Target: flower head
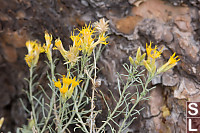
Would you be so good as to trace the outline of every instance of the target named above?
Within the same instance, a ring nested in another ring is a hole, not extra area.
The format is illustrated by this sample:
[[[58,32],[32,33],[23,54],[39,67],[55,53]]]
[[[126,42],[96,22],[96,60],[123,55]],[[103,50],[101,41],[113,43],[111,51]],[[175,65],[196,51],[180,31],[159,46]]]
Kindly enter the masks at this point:
[[[163,47],[160,51],[155,50],[157,49],[157,45],[155,48],[156,49],[154,49],[152,54],[150,54],[150,57],[153,59],[159,58],[162,52]]]
[[[43,48],[44,48],[46,55],[47,53],[47,59],[48,57],[49,61],[52,61],[52,50],[51,52],[52,46],[52,42],[51,44],[52,40],[52,35],[47,33],[48,32],[45,32],[45,36],[46,46],[44,43]]]
[[[79,57],[80,46],[79,37],[77,36],[71,35],[71,37],[69,38],[71,38],[73,42],[73,46],[70,46],[69,51],[66,51],[64,48],[60,39],[56,39],[55,42],[55,47],[52,49],[56,49],[59,50],[61,54],[65,60],[66,61],[68,61],[64,64],[69,63],[71,63],[73,65],[78,61]]]
[[[66,61],[67,59],[65,55],[67,54],[67,52],[64,48],[60,39],[59,38],[55,40],[55,47],[52,49],[56,50],[55,49],[59,50],[61,54],[64,58]]]
[[[76,77],[72,78],[74,79],[70,78],[70,73],[66,78],[64,74],[62,78],[62,82],[61,83],[60,78],[58,81],[54,82],[55,87],[59,88],[61,94],[63,98],[64,99],[68,98],[69,99],[72,95],[74,88],[82,81],[76,81]],[[69,88],[70,86],[70,90]]]
[[[101,34],[102,33],[104,33],[109,30],[109,24],[108,26],[109,21],[105,21],[105,19],[103,18],[98,21],[100,22],[96,22],[94,23],[95,29],[95,30]]]
[[[74,33],[72,33],[70,37],[73,42],[73,46],[71,46],[69,47],[69,51],[67,51],[66,55],[65,55],[68,61],[68,62],[65,63],[71,63],[73,65],[77,62],[80,57],[79,56],[79,51],[82,49],[80,48],[81,44],[80,35],[74,35]]]
[[[67,51],[66,55],[65,55],[68,61],[68,62],[65,63],[71,63],[73,65],[78,61],[79,57],[79,48],[75,46],[73,46],[69,48],[71,49],[68,51]]]
[[[35,41],[27,41],[26,44],[26,46],[28,50],[28,54],[26,55],[25,56],[25,60],[29,67],[34,66],[36,66],[39,59],[39,54],[43,52],[44,51],[42,47],[41,48],[41,44],[39,44]]]
[[[174,53],[170,58],[167,63],[166,63],[158,69],[157,74],[161,74],[159,73],[164,72],[170,69],[176,65],[177,65],[177,63],[180,59],[177,58],[179,57],[174,55],[177,53]]]
[[[81,44],[81,49],[84,54],[86,54],[90,55],[91,54],[90,50],[91,50],[91,46],[93,43],[95,39],[93,36],[94,32],[95,32],[93,28],[92,30],[92,26],[90,25],[87,26],[86,24],[85,27],[83,27],[80,31],[80,35],[79,33]],[[89,52],[90,54],[88,54]]]
[[[175,64],[181,59],[176,59],[179,57],[174,55],[177,53],[174,53],[170,58],[168,62],[170,64]]]
[[[76,35],[73,34],[75,33],[71,33],[71,36],[70,37],[73,42],[73,45],[77,47],[79,47],[81,45],[80,34]]]
[[[160,51],[157,51],[157,47],[156,45],[154,49],[151,48],[152,41],[151,43],[150,41],[150,45],[146,44],[146,49],[148,58],[154,59],[159,58],[162,52],[163,47]]]
[[[160,51],[157,51],[157,47],[156,45],[154,49],[152,48],[151,47],[152,42],[150,42],[150,45],[146,44],[147,58],[147,60],[145,60],[144,59],[143,64],[150,73],[151,78],[152,77],[155,75],[156,69],[156,65],[155,63],[157,58],[159,58],[162,52],[163,47]]]
[[[101,44],[107,45],[109,43],[105,41],[107,40],[106,39],[109,37],[104,35],[105,34],[101,34],[100,33],[99,38],[97,42]]]
[[[151,48],[152,41],[151,43],[151,40],[149,46],[146,42],[146,49],[147,55],[149,58],[151,54],[154,49]]]
[[[80,81],[76,81],[75,76],[71,81],[71,86],[68,92],[68,97],[71,97],[75,87],[78,85],[79,85]]]
[[[92,29],[92,26],[90,25],[87,26],[86,24],[86,26],[81,29],[83,30],[80,30],[80,39],[81,49],[83,53],[83,54],[87,54],[88,56],[91,55],[92,52],[95,47],[99,44],[105,44],[105,45],[107,44],[106,40],[108,37],[103,33],[101,33],[98,37],[97,39],[94,35],[95,29]]]

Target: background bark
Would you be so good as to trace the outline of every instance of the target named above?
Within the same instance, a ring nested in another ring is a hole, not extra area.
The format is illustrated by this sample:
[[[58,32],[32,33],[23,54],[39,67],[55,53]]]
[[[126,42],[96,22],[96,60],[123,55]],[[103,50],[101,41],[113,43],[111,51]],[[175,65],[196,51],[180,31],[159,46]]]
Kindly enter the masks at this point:
[[[103,68],[98,76],[102,81],[102,85],[98,88],[103,91],[110,103],[113,102],[108,92],[108,88],[117,96],[116,82],[117,72],[121,73],[125,72],[122,66],[123,63],[129,63],[128,58],[130,55],[135,57],[136,49],[140,46],[143,52],[145,52],[146,43],[153,41],[160,48],[164,46],[164,51],[157,65],[165,63],[175,51],[181,59],[176,67],[169,71],[161,75],[152,81],[152,85],[157,87],[150,92],[151,99],[147,102],[141,104],[145,107],[138,119],[128,128],[129,132],[161,132],[185,132],[185,126],[186,122],[185,117],[185,101],[200,101],[200,65],[199,61],[200,31],[200,1],[198,0],[100,0],[8,0],[0,0],[0,117],[5,117],[5,122],[1,130],[5,132],[10,131],[15,132],[16,128],[26,123],[28,117],[19,100],[21,97],[27,106],[29,106],[23,89],[27,89],[27,84],[24,79],[28,75],[28,67],[24,61],[24,57],[27,52],[25,46],[25,42],[30,39],[33,40],[37,39],[44,44],[44,31],[52,33],[55,38],[60,37],[66,49],[72,42],[69,37],[73,28],[80,28],[86,23],[93,22],[98,20],[103,17],[110,21],[110,35],[109,44],[103,52],[98,65],[99,68]],[[47,69],[43,61],[46,57],[42,55],[36,72],[41,73]],[[99,97],[95,104],[97,108],[105,111],[104,103]],[[61,63],[58,63],[57,71],[64,74],[65,70]],[[106,117],[102,114],[97,115],[97,124]],[[41,76],[39,79],[40,83],[44,83],[45,79]],[[163,114],[170,111],[169,117]],[[57,56],[62,58],[58,52]],[[119,124],[121,119],[118,118]]]

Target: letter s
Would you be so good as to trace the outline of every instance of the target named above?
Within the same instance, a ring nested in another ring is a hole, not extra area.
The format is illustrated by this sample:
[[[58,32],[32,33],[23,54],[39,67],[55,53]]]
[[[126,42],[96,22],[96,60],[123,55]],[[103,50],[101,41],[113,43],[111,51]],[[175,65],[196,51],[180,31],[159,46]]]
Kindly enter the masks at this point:
[[[194,113],[191,112],[191,111],[188,111],[188,112],[191,116],[197,115],[198,114],[198,109],[197,109],[198,105],[196,103],[191,103],[189,104],[189,109],[190,109],[194,111]],[[195,107],[192,107],[193,104]],[[196,108],[195,107],[196,107]]]

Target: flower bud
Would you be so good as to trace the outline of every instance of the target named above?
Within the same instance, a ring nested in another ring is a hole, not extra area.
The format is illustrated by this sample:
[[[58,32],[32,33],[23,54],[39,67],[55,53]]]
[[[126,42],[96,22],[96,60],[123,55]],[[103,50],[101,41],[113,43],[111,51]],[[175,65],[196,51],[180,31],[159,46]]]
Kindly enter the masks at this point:
[[[132,65],[135,66],[135,64],[133,59],[130,55],[129,58],[129,60]]]

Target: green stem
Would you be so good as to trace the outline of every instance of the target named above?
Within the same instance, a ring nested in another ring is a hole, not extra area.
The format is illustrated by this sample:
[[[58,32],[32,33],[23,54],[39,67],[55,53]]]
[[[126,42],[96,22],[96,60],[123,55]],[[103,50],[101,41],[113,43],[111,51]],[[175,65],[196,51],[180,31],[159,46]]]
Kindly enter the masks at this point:
[[[63,103],[63,104],[61,116],[61,123],[63,121],[63,117],[65,112],[66,106],[66,102]]]
[[[61,114],[60,118],[61,116],[60,121],[58,127],[58,133],[61,133],[62,128],[63,124],[62,121],[63,123],[63,119],[66,109],[66,102],[64,102],[62,107],[61,110],[62,110]]]
[[[80,121],[80,122],[84,129],[86,133],[89,133],[83,121],[81,116],[80,115],[78,111],[78,107],[76,103],[76,101],[74,101],[75,110],[78,117]]]
[[[138,98],[133,106],[126,117],[124,119],[121,125],[120,126],[118,133],[122,133],[121,132],[124,126],[126,121],[132,112],[133,110],[139,102],[141,99],[142,98],[140,94],[140,97]]]
[[[92,87],[92,93],[91,106],[91,114],[90,118],[91,116],[90,121],[90,133],[92,133],[94,126],[93,125],[95,124],[94,121],[95,118],[93,118],[94,104],[94,93],[95,87]]]
[[[143,89],[142,93],[141,93],[139,98],[138,98],[133,106],[129,112],[124,119],[121,125],[120,126],[118,133],[121,133],[122,130],[125,124],[125,123],[131,114],[134,109],[141,100],[145,95],[143,95],[147,92],[146,91],[148,84],[151,80],[151,79],[149,76],[145,84],[145,87]]]
[[[116,107],[115,108],[111,114],[104,123],[98,130],[97,133],[98,133],[104,128],[114,115],[118,109],[122,101],[123,97],[123,96],[128,88],[129,84],[131,80],[132,79],[128,79],[127,83],[126,84],[123,89],[122,93],[118,102],[117,103]],[[134,66],[136,67],[134,68],[132,73],[135,74],[136,70],[138,66]]]
[[[94,126],[93,126],[95,123],[94,119],[96,118],[93,118],[93,114],[95,106],[94,108],[94,92],[96,88],[95,89],[96,75],[96,61],[95,54],[95,50],[93,50],[94,60],[94,72],[95,70],[94,75],[93,84],[92,91],[91,106],[91,114],[90,118],[91,116],[90,121],[90,133],[92,133],[94,129]]]
[[[33,66],[31,66],[29,70],[30,72],[29,88],[30,98],[30,100],[32,111],[34,121],[34,125],[38,132],[40,131],[37,124],[37,121],[35,109],[33,99],[33,93],[32,95],[33,90],[32,85],[33,81],[32,76],[33,78]]]
[[[84,68],[87,61],[87,56],[88,55],[84,54],[82,59],[81,60],[81,69],[79,75],[78,79],[79,77],[79,79],[84,77],[83,74]]]
[[[104,128],[114,115],[120,106],[120,105],[122,101],[123,96],[126,91],[128,87],[129,82],[127,82],[123,89],[123,91],[118,102],[117,103],[117,104],[115,108],[111,114],[104,123],[98,130],[97,133],[98,133]]]
[[[47,117],[45,121],[45,123],[42,129],[41,133],[43,133],[45,130],[50,118],[53,108],[53,106],[55,102],[55,87],[53,81],[55,81],[54,70],[55,67],[52,61],[53,60],[50,61],[51,69],[52,81],[50,81],[52,89],[52,96],[50,102],[50,109],[48,113]]]
[[[60,98],[59,103],[59,116],[57,117],[61,118],[62,108],[61,110],[62,106],[62,96],[60,94],[59,100]]]

